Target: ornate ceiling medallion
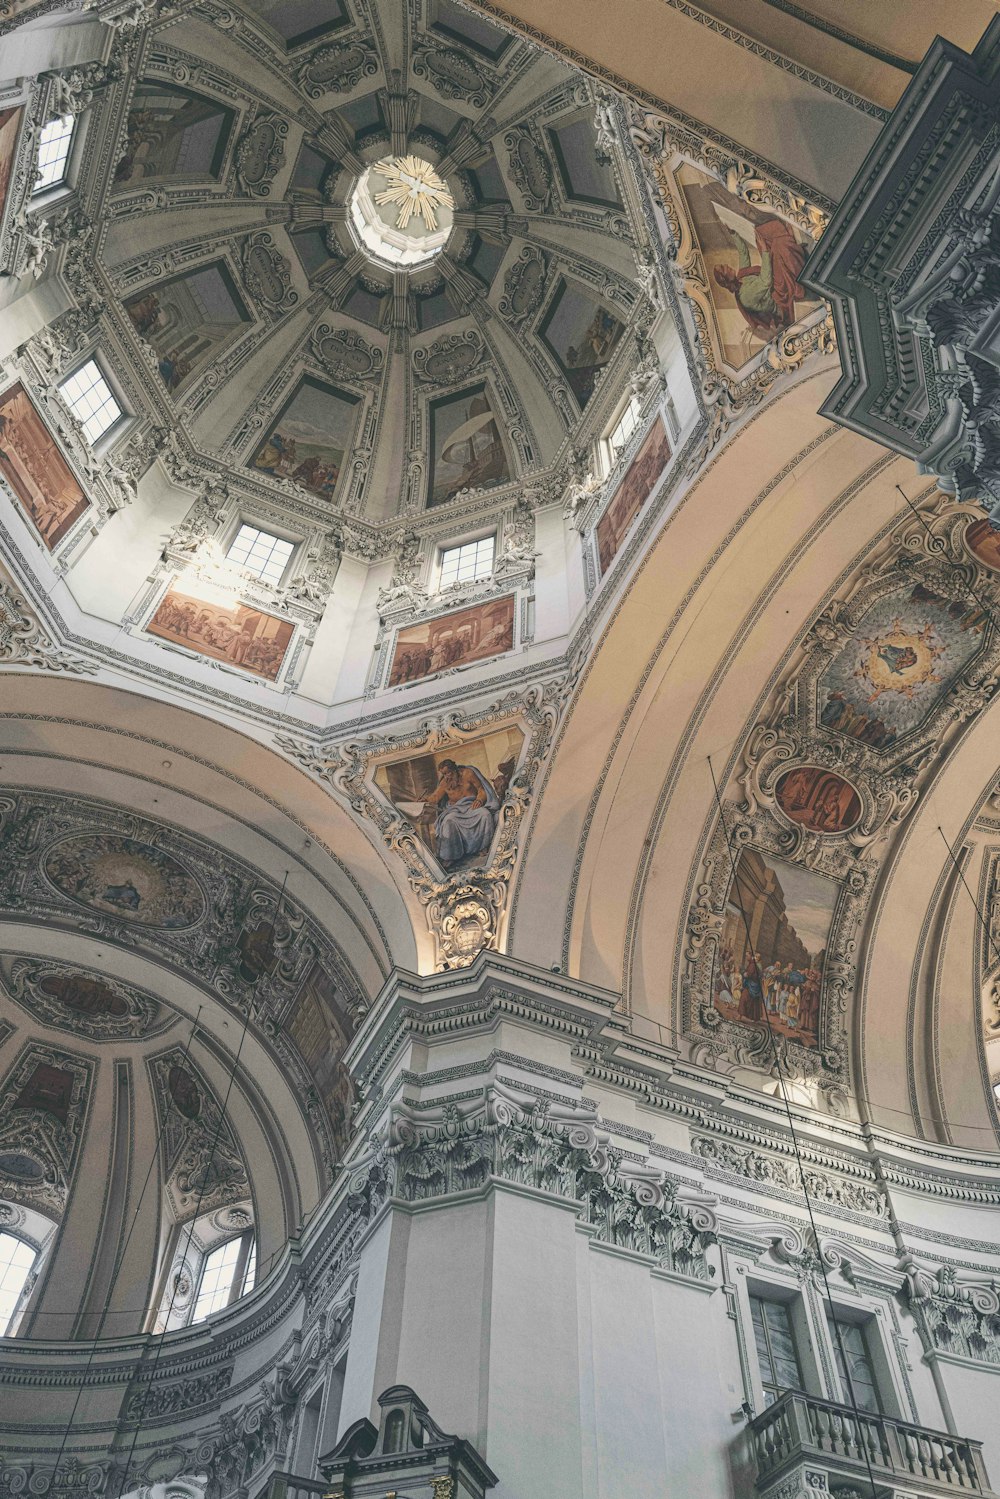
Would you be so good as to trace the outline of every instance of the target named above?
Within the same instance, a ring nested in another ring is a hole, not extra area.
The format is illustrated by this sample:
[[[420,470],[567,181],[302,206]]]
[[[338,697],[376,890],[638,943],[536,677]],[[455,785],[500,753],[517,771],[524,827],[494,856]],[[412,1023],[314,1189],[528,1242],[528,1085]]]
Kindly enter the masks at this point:
[[[423,265],[439,254],[452,231],[454,200],[448,185],[424,158],[414,155],[385,157],[365,170],[358,180],[350,199],[351,224],[361,246],[375,261],[396,268]]]

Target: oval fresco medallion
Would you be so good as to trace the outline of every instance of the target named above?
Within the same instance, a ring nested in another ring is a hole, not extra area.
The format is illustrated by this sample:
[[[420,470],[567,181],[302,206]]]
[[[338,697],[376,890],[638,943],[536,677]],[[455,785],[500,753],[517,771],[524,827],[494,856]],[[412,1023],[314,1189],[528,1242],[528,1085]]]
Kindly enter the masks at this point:
[[[815,832],[823,834],[841,834],[854,827],[860,818],[862,809],[859,795],[853,785],[834,772],[819,766],[800,766],[785,773],[778,781],[775,793],[778,805],[787,818]]]
[[[160,929],[180,929],[190,927],[202,919],[206,906],[202,889],[195,877],[174,858],[159,848],[122,836],[94,833],[67,838],[50,847],[44,858],[44,872],[52,884],[65,896],[98,911]]]
[[[988,519],[984,517],[971,523],[965,530],[964,539],[966,547],[982,564],[994,571],[1000,571],[1000,531],[993,528]]]

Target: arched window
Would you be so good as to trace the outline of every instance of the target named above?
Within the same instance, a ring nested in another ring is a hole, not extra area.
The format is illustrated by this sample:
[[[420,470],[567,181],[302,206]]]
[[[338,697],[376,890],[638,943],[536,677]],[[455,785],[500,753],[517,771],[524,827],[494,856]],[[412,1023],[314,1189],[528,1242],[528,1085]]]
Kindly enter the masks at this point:
[[[23,1239],[7,1232],[0,1232],[0,1336],[6,1336],[13,1331],[25,1299],[26,1290],[30,1288],[30,1279],[37,1256],[37,1251]]]
[[[191,1318],[192,1324],[199,1322],[214,1312],[223,1308],[253,1288],[256,1268],[256,1249],[252,1230],[220,1244],[205,1255],[197,1294]]]
[[[169,1240],[169,1256],[159,1299],[159,1308],[152,1322],[152,1331],[159,1333],[198,1323],[236,1301],[253,1289],[256,1277],[256,1236],[248,1203],[225,1211],[228,1222],[220,1223],[218,1210],[204,1214],[194,1222],[176,1226]],[[232,1229],[239,1221],[246,1225],[234,1233]]]

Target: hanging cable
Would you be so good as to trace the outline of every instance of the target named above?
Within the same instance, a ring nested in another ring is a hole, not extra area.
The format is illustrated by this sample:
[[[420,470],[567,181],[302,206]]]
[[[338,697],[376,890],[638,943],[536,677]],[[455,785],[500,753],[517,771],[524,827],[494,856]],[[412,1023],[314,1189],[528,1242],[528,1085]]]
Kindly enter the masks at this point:
[[[837,1317],[805,1175],[799,1143],[779,1051],[763,991],[763,983],[738,880],[736,859],[712,762],[708,755],[708,763],[714,792],[730,862],[732,883],[746,936],[747,949],[754,972],[772,1058],[772,1063],[785,1111],[808,1218],[829,1306],[831,1320],[857,1433],[856,1444],[863,1456],[873,1499],[878,1499],[870,1454],[843,1341],[840,1323]]]
[[[116,1252],[106,1295],[88,1358],[53,1468],[53,1482],[56,1477],[90,1372],[109,1309],[118,1274],[124,1261],[154,1167],[158,1161],[161,1142],[166,1125],[166,1115],[164,1115],[159,1126],[149,1164],[127,1234]],[[203,1007],[200,1004],[183,1051],[184,1060],[188,1058]],[[79,1316],[78,1310],[67,1315]]]
[[[204,1168],[195,1209],[189,1221],[187,1232],[187,1241],[181,1255],[182,1260],[189,1251],[196,1223],[200,1215],[214,1158],[225,1122],[230,1098],[254,1007],[257,990],[261,977],[271,969],[259,964],[253,979],[237,1049],[230,1072],[207,1162]],[[117,1498],[122,1499],[149,1398],[153,1388],[156,1370],[163,1347],[178,1288],[178,1277],[174,1277],[170,1300],[164,1322],[164,1332],[160,1335],[151,1367],[145,1382],[145,1391],[136,1418],[136,1424],[128,1454],[122,1469]],[[287,869],[276,902],[273,929],[275,933],[288,878]]]
[[[201,1214],[201,1206],[208,1188],[208,1180],[211,1170],[211,1164],[216,1157],[216,1152],[225,1124],[229,1101],[243,1050],[243,1045],[249,1027],[258,985],[265,973],[270,973],[270,966],[259,965],[255,975],[246,1003],[246,1012],[243,1017],[243,1028],[240,1032],[240,1038],[231,1067],[217,1122],[207,1162],[201,1176],[201,1185],[198,1190],[198,1200],[187,1224],[187,1242],[181,1252],[181,1259],[189,1253],[190,1243],[195,1233],[195,1224]],[[162,1354],[171,1315],[177,1295],[178,1276],[175,1276],[163,1325],[163,1331],[160,1335],[148,1376],[145,1380],[145,1392],[135,1420],[135,1427],[127,1456],[121,1471],[121,1479],[118,1485],[117,1499],[121,1499],[123,1495],[136,1447],[142,1427],[142,1420],[145,1416],[145,1409],[153,1389],[153,1383],[156,1378],[156,1367]],[[277,932],[277,920],[285,893],[285,887],[288,882],[288,869],[286,869],[274,908],[273,932]],[[271,966],[274,960],[271,955]]]

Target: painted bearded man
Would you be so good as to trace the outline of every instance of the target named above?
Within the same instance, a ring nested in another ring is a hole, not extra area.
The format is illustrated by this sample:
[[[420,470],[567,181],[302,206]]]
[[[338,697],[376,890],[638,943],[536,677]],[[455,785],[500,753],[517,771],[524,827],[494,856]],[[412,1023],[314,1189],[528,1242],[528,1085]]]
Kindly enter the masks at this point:
[[[727,225],[738,250],[740,267],[717,266],[714,273],[717,283],[732,293],[743,316],[752,331],[761,338],[770,339],[795,322],[795,301],[806,299],[807,293],[798,280],[804,265],[805,251],[789,225],[775,216],[754,225],[756,259],[746,238],[731,225]]]
[[[440,762],[438,784],[426,801],[426,808],[436,810],[435,833],[437,856],[443,867],[449,869],[476,855],[485,853],[493,839],[500,805],[496,792],[484,775],[475,767],[457,764],[454,760],[446,759]]]

